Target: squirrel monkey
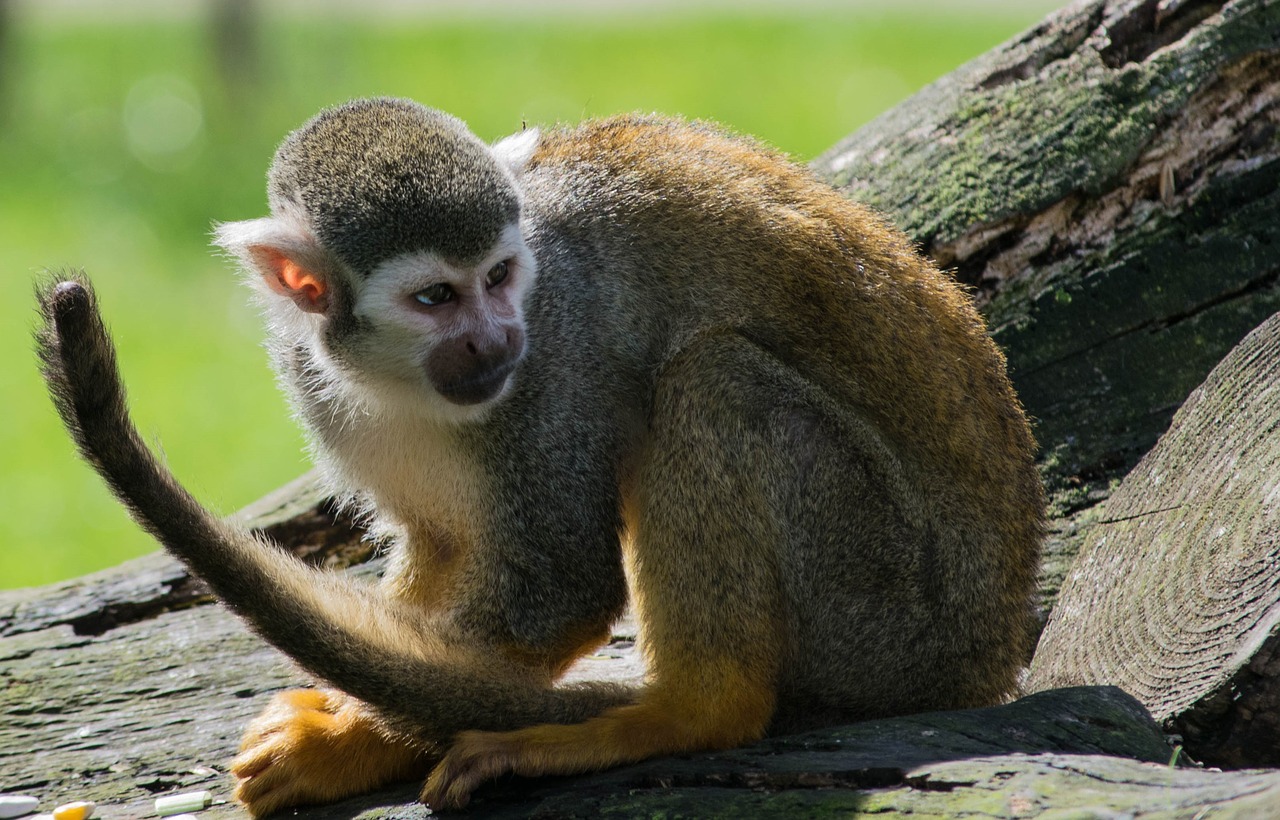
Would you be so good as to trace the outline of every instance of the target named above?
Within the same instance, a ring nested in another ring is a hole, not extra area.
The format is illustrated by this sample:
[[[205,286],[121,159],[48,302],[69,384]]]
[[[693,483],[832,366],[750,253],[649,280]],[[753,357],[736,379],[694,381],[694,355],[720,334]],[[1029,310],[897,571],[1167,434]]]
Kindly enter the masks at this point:
[[[220,226],[216,241],[242,261],[265,306],[273,361],[332,484],[396,540],[380,586],[313,569],[204,510],[148,451],[131,424],[110,341],[85,278],[44,286],[39,348],[55,403],[81,450],[140,522],[258,632],[333,689],[284,692],[249,728],[233,766],[238,798],[258,817],[292,804],[329,801],[404,778],[427,776],[421,798],[435,808],[461,807],[480,783],[495,776],[579,773],[659,755],[731,747],[775,733],[908,712],[990,705],[1010,695],[1028,652],[1043,503],[1028,425],[1006,377],[1004,360],[966,296],[880,219],[773,152],[707,125],[632,115],[513,136],[488,147],[455,118],[405,100],[371,99],[325,110],[284,141],[269,171],[270,217]],[[644,686],[556,683],[566,667],[606,639],[629,597],[638,611],[649,672]]]

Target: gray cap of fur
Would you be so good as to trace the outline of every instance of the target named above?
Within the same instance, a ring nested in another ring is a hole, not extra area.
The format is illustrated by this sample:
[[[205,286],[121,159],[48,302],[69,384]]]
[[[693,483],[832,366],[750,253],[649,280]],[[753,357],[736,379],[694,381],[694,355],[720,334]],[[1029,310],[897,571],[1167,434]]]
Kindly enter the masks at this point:
[[[472,260],[492,247],[504,227],[519,217],[519,197],[512,182],[487,149],[458,119],[408,100],[384,99],[357,100],[322,112],[287,138],[278,150],[268,177],[268,198],[273,211],[302,206],[322,243],[358,272],[367,274],[377,263],[406,252],[430,249],[454,260]]]

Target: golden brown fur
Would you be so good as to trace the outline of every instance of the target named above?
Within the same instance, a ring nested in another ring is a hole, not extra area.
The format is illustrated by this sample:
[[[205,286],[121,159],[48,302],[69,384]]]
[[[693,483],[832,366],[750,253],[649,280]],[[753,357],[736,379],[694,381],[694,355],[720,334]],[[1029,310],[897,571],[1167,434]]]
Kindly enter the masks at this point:
[[[138,517],[268,638],[341,692],[285,693],[249,730],[235,767],[239,796],[258,816],[293,803],[325,801],[431,770],[422,796],[435,807],[462,806],[479,783],[498,774],[576,773],[673,752],[730,747],[772,732],[906,712],[992,704],[1009,695],[1030,646],[1030,600],[1042,523],[1042,502],[1028,426],[1005,375],[1003,359],[965,295],[882,220],[767,149],[702,124],[628,116],[513,138],[487,154],[458,122],[403,101],[366,101],[324,113],[284,144],[272,170],[272,217],[223,229],[220,240],[262,277],[276,363],[334,485],[400,539],[378,594],[295,566],[227,528],[190,524],[203,514],[135,444],[123,460],[97,439],[125,439],[123,397],[101,399],[81,371],[110,382],[109,344],[74,289],[46,293],[45,358],[68,425]],[[508,342],[519,363],[494,399],[463,407],[441,401],[415,363],[449,334],[494,334],[484,315],[447,325],[439,306],[403,308],[408,294],[442,281],[527,329],[527,350]],[[555,684],[572,661],[604,640],[629,595],[638,611],[651,675],[641,689]],[[361,244],[344,207],[381,235]],[[469,184],[487,224],[466,224]],[[293,288],[292,263],[324,297]],[[500,259],[512,278],[492,285]],[[329,140],[342,149],[312,161]],[[500,223],[516,201],[519,223]],[[116,406],[118,418],[85,407]]]

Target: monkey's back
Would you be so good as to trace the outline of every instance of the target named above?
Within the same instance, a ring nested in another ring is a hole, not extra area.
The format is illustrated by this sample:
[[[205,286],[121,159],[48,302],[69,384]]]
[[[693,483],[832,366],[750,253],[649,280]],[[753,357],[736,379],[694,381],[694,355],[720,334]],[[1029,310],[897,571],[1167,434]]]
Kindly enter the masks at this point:
[[[1031,597],[1043,527],[1043,492],[1033,463],[1034,441],[1005,372],[1005,362],[965,293],[913,250],[907,238],[864,207],[849,201],[777,153],[704,124],[622,116],[544,135],[521,179],[536,247],[572,246],[576,257],[607,259],[574,287],[593,302],[588,309],[617,317],[607,344],[614,367],[639,383],[638,403],[653,386],[645,379],[702,334],[727,330],[740,335],[823,391],[855,421],[870,428],[885,451],[875,483],[900,478],[907,490],[881,499],[916,528],[899,559],[912,572],[885,577],[884,599],[919,602],[913,635],[888,636],[875,651],[956,653],[982,666],[972,677],[992,682],[988,687],[957,682],[953,700],[931,690],[930,708],[987,701],[1013,688],[1014,675],[1029,653]],[[841,599],[843,587],[867,581],[861,554],[827,550],[804,557],[808,570],[794,594]],[[810,641],[848,650],[837,611],[819,610],[806,624]],[[822,483],[811,492],[836,508],[859,503]],[[857,528],[868,525],[853,512],[833,509],[828,526]],[[806,644],[806,663],[846,666]],[[832,467],[824,482],[842,483],[840,467]],[[558,277],[554,264],[540,276]]]

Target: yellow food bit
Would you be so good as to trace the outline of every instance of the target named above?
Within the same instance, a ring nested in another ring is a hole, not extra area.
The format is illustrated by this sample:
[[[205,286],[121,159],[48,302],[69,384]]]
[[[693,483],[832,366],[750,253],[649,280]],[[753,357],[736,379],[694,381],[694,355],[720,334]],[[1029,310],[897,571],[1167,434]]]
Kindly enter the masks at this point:
[[[76,801],[59,806],[53,810],[53,816],[54,820],[86,820],[92,816],[96,808],[96,804],[88,801]]]

